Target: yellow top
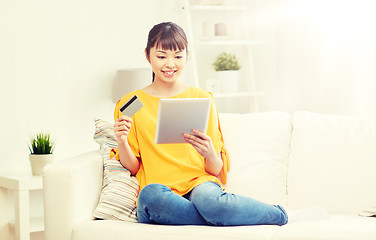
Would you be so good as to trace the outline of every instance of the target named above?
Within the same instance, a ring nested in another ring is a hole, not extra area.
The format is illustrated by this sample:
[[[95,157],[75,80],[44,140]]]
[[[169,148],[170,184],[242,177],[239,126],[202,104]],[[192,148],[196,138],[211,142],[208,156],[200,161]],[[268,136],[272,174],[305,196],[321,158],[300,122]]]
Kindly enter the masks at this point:
[[[181,144],[155,144],[155,137],[158,109],[160,98],[155,97],[148,94],[141,90],[137,90],[125,95],[116,105],[114,113],[115,122],[122,114],[120,111],[121,106],[133,96],[136,95],[144,105],[137,113],[132,116],[133,123],[128,136],[128,141],[131,148],[136,157],[140,160],[140,168],[136,175],[140,185],[140,190],[148,184],[157,183],[170,187],[172,191],[180,195],[186,194],[199,184],[209,181],[215,182],[221,185],[221,181],[226,184],[227,172],[229,169],[229,160],[227,151],[224,147],[222,135],[220,128],[214,101],[212,102],[208,126],[207,135],[211,137],[216,152],[221,154],[224,165],[218,178],[210,174],[205,171],[205,160],[189,143]],[[190,88],[171,98],[213,98],[211,94],[199,88],[191,87]],[[118,160],[119,160],[118,150],[112,149],[112,157],[115,153]]]

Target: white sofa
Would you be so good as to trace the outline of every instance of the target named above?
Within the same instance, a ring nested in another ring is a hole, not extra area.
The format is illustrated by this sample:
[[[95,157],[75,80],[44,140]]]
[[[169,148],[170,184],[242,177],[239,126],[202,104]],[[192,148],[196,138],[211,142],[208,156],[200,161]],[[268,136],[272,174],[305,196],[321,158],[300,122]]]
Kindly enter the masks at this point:
[[[229,227],[191,226],[166,226],[104,220],[93,220],[93,212],[98,202],[102,184],[103,159],[99,152],[92,152],[51,164],[44,169],[45,213],[45,235],[47,240],[88,240],[121,239],[137,240],[148,239],[158,240],[211,239],[215,240],[242,239],[315,239],[376,239],[376,218],[359,216],[358,213],[367,208],[376,207],[376,117],[355,117],[319,114],[300,111],[292,115],[282,112],[272,112],[241,114],[220,114],[220,118],[225,142],[231,158],[231,167],[228,177],[227,191],[246,195],[270,203],[283,205],[290,214],[289,223],[283,226],[251,226]]]

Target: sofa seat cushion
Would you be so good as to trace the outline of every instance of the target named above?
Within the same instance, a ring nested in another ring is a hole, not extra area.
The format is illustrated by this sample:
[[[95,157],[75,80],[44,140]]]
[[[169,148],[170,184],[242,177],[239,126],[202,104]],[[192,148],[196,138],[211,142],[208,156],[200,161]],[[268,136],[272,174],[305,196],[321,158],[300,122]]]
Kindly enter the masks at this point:
[[[288,161],[291,132],[291,119],[290,115],[284,112],[265,112],[261,113],[237,114],[222,113],[219,115],[226,149],[228,150],[230,158],[230,169],[227,180],[226,191],[247,196],[264,202],[286,206],[287,199],[286,192],[287,160]]]
[[[232,239],[243,240],[256,239],[260,240],[267,239],[272,239],[272,236],[282,227],[276,226],[250,226],[228,227],[198,226],[177,226],[155,225],[109,220],[99,220],[95,221],[87,221],[74,225],[72,240],[99,240],[108,239],[151,240],[193,240],[227,240]]]
[[[318,205],[323,207],[330,213],[358,213],[364,209],[376,206],[376,183],[375,179],[376,159],[376,117],[363,117],[320,114],[300,111],[293,114],[293,127],[288,175],[288,201],[290,210],[311,205]]]
[[[357,240],[367,240],[376,239],[376,218],[361,217],[356,215],[346,214],[335,214],[330,216],[330,218],[316,221],[305,221],[288,224],[282,227],[279,232],[275,235],[273,239],[284,240],[333,240],[342,240],[346,239]]]

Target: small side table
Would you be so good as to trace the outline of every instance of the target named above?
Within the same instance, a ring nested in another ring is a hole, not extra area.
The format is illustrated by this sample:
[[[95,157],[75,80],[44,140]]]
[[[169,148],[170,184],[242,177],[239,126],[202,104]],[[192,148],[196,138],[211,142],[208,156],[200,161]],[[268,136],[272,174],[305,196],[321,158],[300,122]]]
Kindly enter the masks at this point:
[[[35,232],[44,231],[44,221],[43,217],[35,218],[30,220],[29,195],[30,190],[38,190],[43,189],[43,181],[42,176],[0,176],[0,239],[9,239],[9,227],[15,227],[15,232],[16,240],[30,240],[30,233]],[[7,190],[11,190],[15,192],[15,223],[10,223],[8,219],[8,197]]]

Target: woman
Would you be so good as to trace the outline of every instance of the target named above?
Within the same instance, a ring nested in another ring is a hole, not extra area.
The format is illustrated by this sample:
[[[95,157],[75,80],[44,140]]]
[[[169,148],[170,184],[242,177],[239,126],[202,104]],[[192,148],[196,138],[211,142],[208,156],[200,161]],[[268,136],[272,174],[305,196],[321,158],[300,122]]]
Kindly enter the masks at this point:
[[[138,198],[137,215],[139,222],[179,225],[187,224],[194,225],[221,225],[225,226],[269,224],[282,225],[287,223],[287,214],[281,206],[266,204],[250,198],[224,192],[221,184],[226,181],[229,164],[228,154],[224,146],[214,101],[212,103],[207,133],[195,130],[191,133],[183,134],[187,144],[155,144],[154,139],[157,117],[159,98],[212,98],[211,94],[201,89],[184,84],[179,78],[187,61],[187,49],[188,43],[184,31],[177,25],[170,22],[157,24],[150,30],[145,51],[146,58],[151,65],[153,72],[153,82],[148,86],[125,95],[116,105],[114,116],[116,121],[114,126],[118,144],[117,158],[139,181],[141,190]],[[132,117],[122,115],[119,108],[136,93],[145,106]]]

